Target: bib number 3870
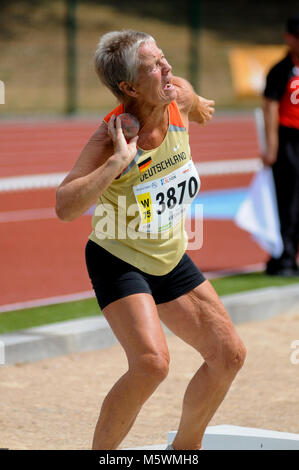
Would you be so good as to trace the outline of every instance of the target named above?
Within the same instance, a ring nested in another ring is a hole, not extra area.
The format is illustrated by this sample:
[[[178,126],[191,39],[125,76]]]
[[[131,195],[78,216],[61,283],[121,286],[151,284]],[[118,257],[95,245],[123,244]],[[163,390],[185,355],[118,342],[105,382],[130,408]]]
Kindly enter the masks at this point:
[[[198,192],[200,185],[200,181],[195,166],[191,160],[182,167],[174,171],[165,177],[156,179],[133,187],[134,192],[138,206],[140,217],[139,231],[155,233],[160,233],[169,230],[179,222],[182,218]]]
[[[186,188],[187,186],[188,195],[191,200],[197,193],[199,188],[199,184],[197,179],[193,175],[188,181],[184,180],[177,185],[177,188],[173,186],[169,187],[166,193],[160,191],[156,196],[156,200],[159,205],[157,210],[157,214],[160,215],[167,209],[173,209],[176,204],[183,204]]]

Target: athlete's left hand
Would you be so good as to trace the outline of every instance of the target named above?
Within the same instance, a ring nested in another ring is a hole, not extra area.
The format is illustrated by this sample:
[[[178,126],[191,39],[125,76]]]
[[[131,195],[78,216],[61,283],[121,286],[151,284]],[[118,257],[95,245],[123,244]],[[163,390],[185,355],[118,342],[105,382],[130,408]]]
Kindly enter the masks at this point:
[[[198,107],[200,116],[198,122],[203,125],[204,125],[209,121],[210,121],[213,116],[215,109],[215,101],[206,99],[200,96],[198,96],[199,100],[199,105]]]

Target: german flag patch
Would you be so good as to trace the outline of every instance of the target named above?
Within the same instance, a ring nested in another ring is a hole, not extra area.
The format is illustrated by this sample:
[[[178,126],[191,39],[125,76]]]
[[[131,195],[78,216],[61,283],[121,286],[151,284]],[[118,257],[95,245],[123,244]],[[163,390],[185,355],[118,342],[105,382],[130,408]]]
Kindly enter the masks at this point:
[[[138,165],[140,172],[144,172],[151,164],[152,163],[152,159],[153,158],[149,157],[148,158],[139,163],[138,164]]]

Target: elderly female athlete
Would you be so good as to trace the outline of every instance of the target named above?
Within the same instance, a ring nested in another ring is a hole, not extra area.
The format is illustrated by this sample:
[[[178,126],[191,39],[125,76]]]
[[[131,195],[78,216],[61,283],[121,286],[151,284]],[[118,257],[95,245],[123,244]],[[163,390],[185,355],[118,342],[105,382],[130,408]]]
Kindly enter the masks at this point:
[[[198,97],[188,82],[171,74],[172,69],[154,39],[147,34],[134,31],[109,32],[100,39],[95,58],[96,69],[102,81],[120,101],[120,105],[104,118],[103,122],[85,146],[73,168],[57,190],[56,213],[62,221],[73,221],[96,203],[92,224],[93,229],[86,246],[87,267],[100,307],[127,356],[128,370],[114,385],[103,402],[93,439],[93,449],[116,449],[130,430],[142,406],[168,374],[169,354],[161,321],[175,334],[198,351],[205,360],[188,385],[183,400],[181,419],[171,449],[200,449],[205,428],[225,396],[245,357],[245,348],[216,292],[185,252],[188,240],[184,228],[184,207],[191,203],[199,187],[199,178],[191,159],[188,137],[188,120],[203,124],[212,117],[214,102]],[[139,135],[126,142],[118,115],[127,111],[137,117],[140,123]]]

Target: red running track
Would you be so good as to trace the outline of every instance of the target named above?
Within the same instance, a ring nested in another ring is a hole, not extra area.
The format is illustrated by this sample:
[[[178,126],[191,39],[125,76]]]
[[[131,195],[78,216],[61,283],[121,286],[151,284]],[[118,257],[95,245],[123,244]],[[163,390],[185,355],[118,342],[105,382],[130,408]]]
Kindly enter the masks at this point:
[[[0,307],[4,305],[87,291],[91,289],[85,266],[84,249],[87,238],[91,230],[91,218],[86,215],[71,223],[63,223],[56,218],[53,209],[55,202],[55,189],[0,192],[0,230],[1,236]],[[71,168],[84,144],[99,124],[95,121],[62,121],[39,123],[32,122],[22,123],[3,122],[0,126],[0,169],[1,177],[66,172]],[[264,262],[267,256],[251,239],[247,233],[237,228],[232,221],[209,220],[204,222],[203,247],[197,251],[189,251],[190,255],[202,271],[234,270]],[[257,158],[258,154],[257,140],[253,118],[216,118],[204,128],[191,124],[190,142],[193,157],[196,162]],[[228,188],[246,186],[250,183],[253,174],[202,176],[202,190]]]

